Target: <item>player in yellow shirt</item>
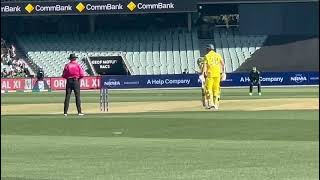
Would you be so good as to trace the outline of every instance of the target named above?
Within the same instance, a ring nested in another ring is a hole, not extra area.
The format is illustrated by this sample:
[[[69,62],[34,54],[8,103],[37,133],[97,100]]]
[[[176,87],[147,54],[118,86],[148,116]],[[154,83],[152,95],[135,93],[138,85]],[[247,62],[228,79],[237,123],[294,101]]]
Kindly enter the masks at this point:
[[[204,64],[202,73],[206,79],[206,90],[208,94],[209,98],[209,109],[213,108],[214,109],[218,109],[219,105],[220,93],[220,87],[221,75],[224,74],[224,62],[222,56],[217,53],[213,50],[213,45],[209,44],[211,45],[207,45],[206,50],[207,48],[207,53],[204,58]]]
[[[208,105],[208,95],[206,91],[205,82],[205,78],[203,74],[202,74],[204,62],[204,58],[200,57],[201,58],[198,58],[197,62],[200,72],[197,72],[201,75],[199,75],[199,79],[201,82],[202,99],[202,104],[204,108],[205,106],[205,109]]]

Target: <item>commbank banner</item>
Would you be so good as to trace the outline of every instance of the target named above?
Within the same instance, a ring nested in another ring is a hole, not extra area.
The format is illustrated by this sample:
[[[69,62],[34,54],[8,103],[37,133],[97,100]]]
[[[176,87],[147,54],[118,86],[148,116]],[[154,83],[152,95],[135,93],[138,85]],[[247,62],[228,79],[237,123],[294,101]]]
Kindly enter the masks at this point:
[[[131,0],[109,0],[105,1],[101,0],[91,1],[85,0],[83,1],[80,0],[76,1],[34,1],[14,2],[10,1],[6,2],[1,2],[1,16],[5,16],[40,15],[77,15],[100,14],[130,14],[153,13],[162,13],[193,12],[197,12],[196,0]]]

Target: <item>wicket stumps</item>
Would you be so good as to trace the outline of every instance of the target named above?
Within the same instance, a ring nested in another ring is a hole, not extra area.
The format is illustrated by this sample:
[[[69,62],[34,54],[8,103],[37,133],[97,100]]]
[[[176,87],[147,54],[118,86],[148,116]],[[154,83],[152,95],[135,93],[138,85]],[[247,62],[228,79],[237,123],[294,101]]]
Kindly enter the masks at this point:
[[[101,88],[100,91],[100,111],[103,112],[108,112],[109,108],[108,92],[108,89],[106,88]]]

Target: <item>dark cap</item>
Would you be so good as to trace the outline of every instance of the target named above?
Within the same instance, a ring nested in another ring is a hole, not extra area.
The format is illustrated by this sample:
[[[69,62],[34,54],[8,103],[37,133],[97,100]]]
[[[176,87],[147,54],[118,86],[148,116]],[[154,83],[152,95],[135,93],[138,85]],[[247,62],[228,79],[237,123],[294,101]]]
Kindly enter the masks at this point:
[[[74,54],[70,54],[69,58],[67,59],[71,60],[77,58],[79,58]]]
[[[214,46],[212,44],[208,44],[207,46],[206,44],[206,48],[212,50],[214,49]]]

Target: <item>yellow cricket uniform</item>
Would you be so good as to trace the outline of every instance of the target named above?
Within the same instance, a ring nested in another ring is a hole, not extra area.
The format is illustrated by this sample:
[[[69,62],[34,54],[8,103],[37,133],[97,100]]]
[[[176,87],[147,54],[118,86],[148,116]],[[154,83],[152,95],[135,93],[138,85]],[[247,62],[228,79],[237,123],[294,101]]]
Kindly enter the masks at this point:
[[[209,96],[209,103],[212,105],[217,103],[220,95],[220,91],[221,71],[221,67],[222,57],[217,53],[211,50],[210,52],[205,55],[204,59],[204,63],[207,67],[206,89],[206,90]]]
[[[202,99],[202,103],[203,107],[206,107],[207,102],[209,98],[208,99],[208,94],[206,92],[205,81],[205,77],[203,75],[199,75],[199,78],[201,82],[201,87]],[[203,58],[199,58],[197,62],[200,72],[204,71],[203,70],[204,63],[204,59]]]
[[[202,72],[204,63],[204,59],[203,58],[199,58],[198,62],[197,62],[200,72]],[[201,81],[202,86],[200,87],[203,89],[205,89],[205,78],[200,75],[199,78]]]

